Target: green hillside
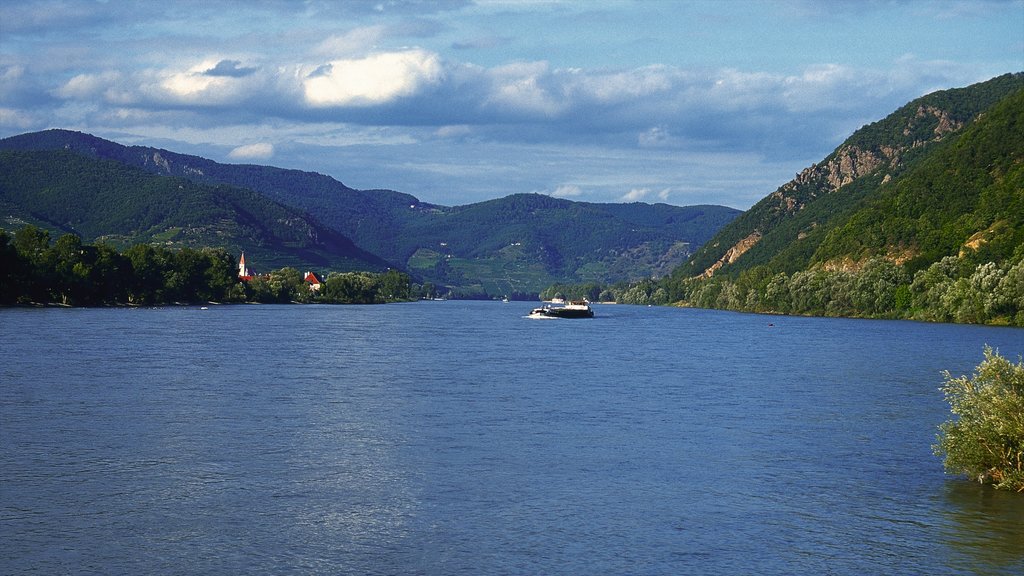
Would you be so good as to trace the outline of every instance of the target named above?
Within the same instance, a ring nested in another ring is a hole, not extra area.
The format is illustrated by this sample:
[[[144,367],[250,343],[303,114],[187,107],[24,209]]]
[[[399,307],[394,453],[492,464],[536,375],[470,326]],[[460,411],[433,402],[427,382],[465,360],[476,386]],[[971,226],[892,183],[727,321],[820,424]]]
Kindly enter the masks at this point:
[[[811,259],[812,264],[825,264],[842,260],[861,261],[877,256],[905,259],[910,270],[917,271],[946,256],[963,254],[976,262],[999,261],[1012,257],[1014,250],[1024,245],[1024,89],[1003,99],[959,135],[920,160],[900,178],[878,188],[875,194],[864,200],[842,225],[834,227],[824,239]]]
[[[363,249],[427,281],[468,294],[536,293],[553,282],[614,282],[665,276],[684,262],[689,255],[740,212],[723,206],[676,207],[663,204],[597,204],[573,202],[537,194],[522,194],[453,208],[425,203],[410,195],[387,190],[355,190],[323,174],[252,165],[231,165],[154,148],[121,145],[78,132],[51,130],[0,140],[0,149],[73,151],[86,156],[114,160],[157,175],[173,176],[212,186],[225,185],[252,190],[272,200],[314,216],[319,222],[352,240]]]
[[[834,241],[821,254],[817,250],[834,229],[845,226],[857,211],[883,191],[892,189],[898,180],[925,162],[924,171],[934,170],[937,160],[928,160],[959,137],[984,112],[1003,99],[1024,88],[1024,74],[1005,75],[968,87],[937,92],[912,101],[882,120],[861,128],[821,162],[806,169],[725,227],[677,272],[678,276],[725,275],[732,278],[757,266],[766,266],[771,271],[792,274],[828,259],[862,261],[868,253],[841,253]],[[957,203],[933,190],[925,194],[933,207],[958,217],[968,204],[971,192]],[[936,254],[894,253],[889,256],[897,260],[922,256],[915,264],[919,267],[935,259]],[[886,245],[887,249],[899,250],[910,246]],[[975,191],[983,183],[971,181],[970,188]]]
[[[358,249],[351,241],[294,210],[280,205],[248,190],[224,185],[211,186],[180,178],[160,177],[115,161],[89,157],[70,151],[26,151],[0,150],[0,207],[3,211],[0,226],[14,231],[27,222],[59,234],[71,232],[88,242],[103,241],[119,247],[140,243],[149,243],[172,247],[219,247],[236,254],[245,251],[254,265],[265,269],[287,266],[341,269],[383,270],[386,266],[383,261]]]
[[[809,167],[728,225],[667,280],[628,286],[615,296],[622,302],[677,303],[695,306],[775,313],[899,318],[1024,326],[1024,74],[1011,74],[965,88],[937,92],[911,102],[883,120],[860,129],[822,162]]]

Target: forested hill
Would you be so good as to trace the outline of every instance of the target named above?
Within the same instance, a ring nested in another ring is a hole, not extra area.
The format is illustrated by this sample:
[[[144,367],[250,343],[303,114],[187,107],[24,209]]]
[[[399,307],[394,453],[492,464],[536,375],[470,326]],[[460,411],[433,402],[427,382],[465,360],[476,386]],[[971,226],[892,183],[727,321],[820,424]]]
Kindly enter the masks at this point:
[[[936,92],[910,102],[882,120],[859,129],[823,161],[808,168],[725,227],[677,272],[677,277],[724,275],[735,279],[741,273],[758,267],[758,274],[791,273],[814,268],[856,269],[875,256],[906,265],[911,274],[948,255],[957,255],[963,246],[988,243],[987,251],[998,250],[1003,256],[1021,241],[1021,156],[1022,150],[1020,117],[1024,73],[1004,75],[969,87]]]
[[[253,264],[263,270],[287,266],[340,270],[386,270],[386,262],[356,247],[351,240],[295,210],[279,204],[249,190],[226,185],[201,184],[186,179],[157,176],[116,161],[87,156],[68,150],[0,151],[0,227],[15,230],[28,223],[59,233],[74,233],[87,242],[102,241],[121,247],[142,242],[174,247],[221,247],[236,255],[245,250]]]
[[[611,294],[621,302],[687,305],[757,312],[813,315],[900,318],[928,321],[998,324],[1024,327],[1024,74],[1011,74],[962,89],[938,92],[913,101],[881,121],[862,128],[822,162],[807,169],[732,222],[670,278],[632,285]]]
[[[662,204],[597,204],[573,202],[535,194],[521,194],[455,208],[424,203],[408,194],[386,190],[355,190],[323,174],[265,166],[221,164],[207,159],[149,147],[120,145],[88,134],[63,130],[49,130],[0,140],[0,149],[33,150],[64,150],[93,158],[109,159],[153,174],[184,178],[196,183],[246,188],[303,212],[396,267],[408,270],[424,280],[478,294],[536,293],[553,282],[590,281],[612,282],[664,276],[683,263],[694,250],[740,213],[724,206],[679,207]]]

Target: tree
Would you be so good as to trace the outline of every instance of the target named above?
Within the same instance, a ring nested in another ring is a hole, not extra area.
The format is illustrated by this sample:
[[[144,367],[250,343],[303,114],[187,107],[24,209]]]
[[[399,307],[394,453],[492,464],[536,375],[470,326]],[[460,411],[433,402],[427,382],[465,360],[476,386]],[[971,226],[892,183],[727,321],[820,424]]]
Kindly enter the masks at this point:
[[[11,236],[4,230],[0,228],[0,304],[11,304],[17,302],[19,298],[25,296],[28,288],[28,272],[30,265],[29,261],[20,254],[14,245]]]
[[[53,296],[59,296],[61,303],[66,305],[82,303],[88,287],[88,277],[91,271],[91,267],[85,255],[85,250],[80,237],[69,233],[61,236],[50,250],[54,253],[55,263],[55,282],[50,288],[54,292]]]
[[[411,295],[411,287],[410,278],[405,274],[393,269],[389,269],[388,271],[379,277],[379,284],[378,291],[380,296],[387,301],[406,300],[410,299]]]
[[[150,304],[159,303],[164,301],[165,284],[164,275],[169,266],[168,262],[170,254],[166,249],[145,244],[138,244],[129,248],[124,254],[128,259],[131,271],[131,278],[128,290],[128,302],[135,304]]]
[[[205,272],[205,284],[209,292],[206,296],[213,301],[223,301],[232,299],[232,289],[239,284],[237,268],[235,258],[225,250],[220,248],[202,248],[202,254],[208,259],[208,265]]]
[[[48,249],[50,240],[48,232],[32,225],[28,225],[23,227],[14,234],[14,245],[18,252],[24,257],[34,261],[40,257],[41,253]]]
[[[23,227],[14,234],[13,244],[17,252],[26,263],[24,271],[26,275],[25,280],[26,284],[24,297],[33,302],[45,302],[49,301],[48,287],[52,284],[54,267],[52,262],[47,262],[52,254],[49,248],[50,237],[48,232],[32,225]]]
[[[942,389],[956,419],[941,423],[937,444],[932,448],[937,456],[944,456],[944,468],[950,473],[966,475],[983,483],[992,483],[997,488],[1024,492],[1024,363],[1019,358],[1016,366],[986,345],[983,362],[979,364],[973,377],[953,378],[947,371]]]

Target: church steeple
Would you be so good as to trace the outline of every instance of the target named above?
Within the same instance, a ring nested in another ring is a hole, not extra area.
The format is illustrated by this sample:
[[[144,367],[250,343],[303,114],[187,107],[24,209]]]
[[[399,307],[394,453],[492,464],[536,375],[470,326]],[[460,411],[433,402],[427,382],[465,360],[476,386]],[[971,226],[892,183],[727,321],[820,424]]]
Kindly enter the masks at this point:
[[[238,277],[240,281],[247,281],[251,280],[253,276],[251,272],[247,267],[245,261],[244,250],[241,255],[238,267]]]

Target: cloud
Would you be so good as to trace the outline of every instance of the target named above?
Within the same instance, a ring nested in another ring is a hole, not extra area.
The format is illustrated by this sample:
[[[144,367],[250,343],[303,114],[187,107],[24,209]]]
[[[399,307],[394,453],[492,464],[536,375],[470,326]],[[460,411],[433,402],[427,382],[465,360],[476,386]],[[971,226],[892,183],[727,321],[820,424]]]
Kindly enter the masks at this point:
[[[550,194],[551,196],[561,198],[577,197],[582,195],[582,191],[580,187],[575,185],[560,185]]]
[[[16,109],[0,107],[0,127],[12,128],[16,130],[22,130],[31,129],[38,119],[33,117],[27,112]]]
[[[634,188],[620,197],[618,200],[622,202],[639,202],[644,201],[652,196],[664,202],[668,200],[671,194],[672,188],[664,188],[655,193],[651,188]]]
[[[614,72],[584,72],[580,70],[574,70],[568,81],[574,85],[574,90],[597,102],[608,103],[623,102],[667,93],[677,86],[681,79],[686,77],[681,71],[665,65],[655,65]]]
[[[202,73],[207,76],[240,78],[253,74],[258,69],[251,67],[241,67],[241,62],[237,60],[221,60],[212,68]]]
[[[84,99],[103,94],[121,79],[120,73],[113,71],[105,71],[100,73],[90,74],[79,74],[68,80],[65,84],[54,91],[55,95],[65,99]]]
[[[158,72],[159,81],[156,94],[158,97],[161,93],[173,99],[185,102],[191,102],[204,105],[217,101],[223,101],[231,98],[232,94],[237,94],[232,88],[235,78],[226,76],[210,75],[208,71],[216,69],[220,61],[214,61],[206,60],[183,71],[174,71]],[[143,91],[147,87],[142,86]]]
[[[652,191],[647,188],[634,188],[620,198],[625,202],[638,202],[644,199]]]
[[[385,104],[400,98],[414,95],[426,86],[436,84],[443,79],[443,70],[437,55],[418,49],[400,52],[382,53],[363,58],[331,61],[328,66],[321,66],[309,73],[303,82],[305,102],[314,107],[355,106],[365,107]]]
[[[228,153],[228,157],[232,159],[255,160],[265,160],[274,156],[274,146],[269,143],[255,143],[253,144],[243,145],[235,148]]]
[[[21,65],[12,65],[4,67],[0,67],[0,97],[6,100],[20,88],[25,85],[25,66]]]
[[[463,138],[472,135],[472,128],[466,125],[448,125],[446,126],[442,126],[435,131],[435,135],[440,138],[451,139]]]
[[[376,25],[356,28],[340,34],[333,35],[325,39],[314,49],[313,54],[328,56],[349,56],[359,54],[363,54],[376,48],[377,43],[387,36],[387,27],[382,25]]]
[[[667,128],[661,126],[657,126],[649,129],[639,134],[637,138],[637,144],[642,148],[655,148],[670,147],[678,144],[679,140],[671,135]]]
[[[531,144],[552,142],[648,149],[685,150],[698,146],[744,152],[755,150],[778,156],[802,156],[809,150],[823,150],[862,124],[878,118],[877,109],[891,109],[923,93],[921,83],[942,87],[966,83],[952,79],[970,73],[909,56],[893,63],[889,70],[880,71],[835,64],[817,64],[786,74],[734,69],[696,70],[661,64],[620,69],[553,68],[547,61],[525,61],[488,66],[442,60],[438,54],[418,47],[361,56],[309,61],[310,54],[259,56],[259,66],[248,59],[209,55],[167,68],[85,70],[42,92],[64,105],[80,102],[82,110],[111,118],[110,105],[197,116],[185,119],[222,125],[270,119],[298,122],[342,121],[364,126],[427,128],[425,134],[450,140],[471,135],[477,141],[490,139]],[[44,103],[33,90],[34,70],[19,62],[0,76],[0,95],[7,94],[7,107],[19,101]],[[365,27],[348,37],[385,38],[381,27]]]
[[[563,93],[559,88],[557,79],[551,74],[547,62],[525,62],[499,66],[491,69],[485,74],[490,84],[484,88],[487,94],[486,103],[493,108],[503,111],[512,111],[531,116],[539,115],[549,117],[555,116],[566,109],[568,102],[562,97]]]

